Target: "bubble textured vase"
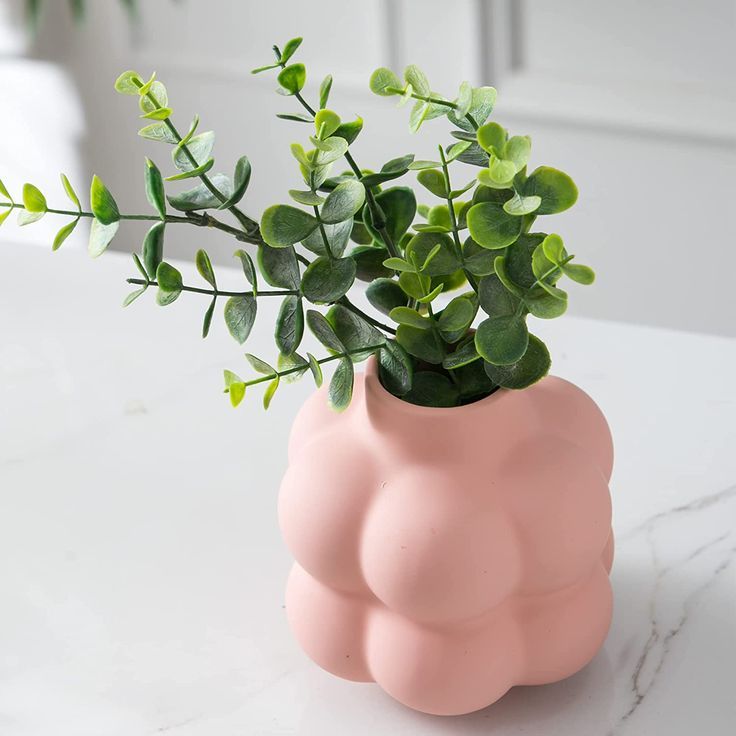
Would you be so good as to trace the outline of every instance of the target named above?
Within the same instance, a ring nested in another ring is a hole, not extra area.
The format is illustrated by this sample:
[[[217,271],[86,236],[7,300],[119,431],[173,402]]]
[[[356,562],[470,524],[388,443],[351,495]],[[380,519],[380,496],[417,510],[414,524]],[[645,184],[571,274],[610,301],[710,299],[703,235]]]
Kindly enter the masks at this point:
[[[288,582],[286,604],[289,623],[302,648],[319,666],[345,679],[376,682],[399,702],[423,712],[446,715],[467,713],[491,705],[513,685],[550,683],[574,674],[590,661],[604,641],[611,620],[612,596],[608,575],[612,560],[610,478],[613,454],[610,432],[601,411],[583,391],[560,378],[548,377],[524,391],[499,390],[485,399],[456,409],[413,406],[389,394],[380,384],[374,360],[364,376],[357,376],[353,402],[342,415],[330,411],[324,389],[317,392],[302,407],[291,433],[288,468],[280,491],[279,514],[283,535],[296,560]]]

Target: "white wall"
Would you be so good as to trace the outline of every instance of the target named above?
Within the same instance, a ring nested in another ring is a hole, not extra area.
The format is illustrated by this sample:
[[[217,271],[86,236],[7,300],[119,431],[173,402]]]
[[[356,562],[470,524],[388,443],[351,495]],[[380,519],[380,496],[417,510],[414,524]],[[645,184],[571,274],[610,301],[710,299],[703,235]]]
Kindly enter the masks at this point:
[[[144,153],[165,165],[168,151],[135,138],[138,121],[131,100],[116,96],[110,87],[118,71],[134,67],[144,74],[154,69],[167,84],[182,128],[196,111],[218,133],[217,164],[228,172],[237,156],[247,152],[255,167],[246,206],[255,216],[269,203],[286,200],[286,190],[300,183],[287,144],[307,136],[307,128],[274,119],[274,112],[290,110],[291,101],[272,93],[276,83],[270,76],[251,77],[247,70],[270,59],[270,45],[294,35],[306,36],[300,55],[308,65],[310,95],[328,70],[336,76],[331,105],[346,117],[359,112],[367,122],[355,150],[361,164],[372,167],[406,151],[428,156],[445,137],[441,125],[429,123],[416,138],[406,131],[406,112],[370,95],[366,82],[373,67],[417,62],[425,68],[438,91],[451,95],[459,80],[496,84],[500,94],[495,118],[515,131],[532,134],[535,162],[567,169],[580,185],[581,197],[576,208],[548,222],[564,236],[571,250],[598,270],[597,286],[572,293],[571,313],[736,336],[736,300],[732,283],[736,267],[736,244],[728,221],[736,194],[735,8],[732,0],[617,0],[411,0],[229,1],[144,2],[140,26],[131,29],[114,0],[97,0],[83,29],[71,29],[62,3],[54,4],[37,44],[37,53],[65,64],[76,81],[86,111],[88,131],[82,150],[88,168],[101,174],[126,210],[146,206],[141,184]],[[228,259],[233,245],[216,234],[182,228],[174,246],[186,253],[204,244],[218,259]],[[120,246],[137,247],[143,231],[129,229]]]

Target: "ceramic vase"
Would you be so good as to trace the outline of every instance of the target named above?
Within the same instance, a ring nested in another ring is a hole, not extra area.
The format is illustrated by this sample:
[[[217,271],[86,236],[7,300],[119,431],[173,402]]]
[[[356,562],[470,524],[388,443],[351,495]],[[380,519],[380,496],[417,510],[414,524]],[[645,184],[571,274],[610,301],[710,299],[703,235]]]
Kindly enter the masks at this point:
[[[468,713],[492,704],[514,685],[541,685],[568,677],[586,665],[602,645],[611,622],[612,594],[608,575],[612,561],[610,478],[613,453],[610,433],[603,414],[587,394],[567,381],[551,376],[522,391],[499,390],[479,401],[455,409],[414,406],[388,393],[381,384],[374,360],[357,379],[350,408],[339,414],[329,409],[324,388],[316,392],[300,410],[291,433],[288,468],[279,493],[279,517],[284,538],[296,561],[287,583],[286,608],[290,626],[305,653],[325,670],[348,680],[373,681],[401,703],[426,713],[447,715]]]

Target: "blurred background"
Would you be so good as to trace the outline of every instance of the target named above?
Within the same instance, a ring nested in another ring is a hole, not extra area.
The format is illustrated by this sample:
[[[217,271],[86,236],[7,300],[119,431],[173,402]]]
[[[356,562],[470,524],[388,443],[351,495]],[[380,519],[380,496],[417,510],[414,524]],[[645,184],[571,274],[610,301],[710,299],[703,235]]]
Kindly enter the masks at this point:
[[[736,194],[736,43],[736,6],[733,0],[439,0],[319,0],[239,1],[152,0],[140,5],[132,19],[118,0],[89,1],[85,21],[74,24],[67,1],[44,2],[36,34],[28,33],[24,0],[0,2],[1,115],[0,120],[0,177],[14,193],[31,180],[46,193],[51,206],[65,201],[57,175],[64,170],[80,192],[86,191],[92,173],[100,174],[125,212],[149,212],[143,189],[143,157],[148,154],[166,170],[169,148],[138,139],[137,107],[111,89],[118,73],[133,68],[146,77],[155,70],[167,86],[179,127],[185,129],[195,112],[203,119],[199,130],[215,129],[217,170],[230,172],[238,156],[248,154],[255,170],[244,208],[256,218],[267,204],[287,200],[286,190],[298,185],[298,173],[287,144],[307,136],[299,125],[276,119],[274,113],[293,111],[292,100],[275,95],[272,75],[250,76],[249,69],[272,60],[270,45],[300,34],[306,38],[298,57],[307,64],[310,96],[328,71],[335,77],[330,106],[344,117],[361,114],[366,126],[355,147],[362,164],[374,168],[392,157],[411,152],[426,158],[445,137],[437,122],[426,124],[417,137],[408,133],[407,112],[368,92],[368,75],[380,64],[399,70],[408,62],[423,66],[437,92],[453,98],[460,80],[497,86],[500,97],[493,117],[516,133],[529,133],[534,141],[532,165],[547,164],[569,171],[582,191],[577,207],[554,219],[570,250],[597,269],[599,285],[572,298],[570,311],[586,316],[736,336],[734,277],[736,270],[736,242],[728,220]],[[229,262],[233,245],[217,234],[182,227],[176,249],[184,257],[205,246],[216,261]],[[10,220],[0,231],[0,241],[49,246],[60,223],[49,218],[21,231]],[[115,241],[116,248],[138,249],[144,231],[129,226]],[[84,248],[85,232],[80,226],[68,245]]]

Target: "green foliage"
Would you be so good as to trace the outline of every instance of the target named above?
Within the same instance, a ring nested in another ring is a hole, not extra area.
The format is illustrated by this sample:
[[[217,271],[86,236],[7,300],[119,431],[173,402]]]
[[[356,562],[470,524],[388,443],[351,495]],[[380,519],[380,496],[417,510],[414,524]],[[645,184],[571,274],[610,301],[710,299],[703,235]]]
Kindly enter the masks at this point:
[[[145,220],[149,227],[134,263],[140,275],[128,280],[136,287],[123,301],[127,306],[155,286],[157,303],[166,306],[181,296],[206,299],[202,335],[207,337],[220,304],[227,330],[240,345],[248,340],[258,314],[259,299],[279,299],[274,331],[277,359],[268,361],[246,354],[255,376],[246,380],[226,370],[224,386],[234,407],[243,401],[248,387],[264,383],[263,405],[269,407],[279,386],[310,374],[318,387],[331,373],[325,393],[332,407],[341,411],[350,404],[355,380],[354,364],[375,355],[383,387],[402,400],[428,407],[454,407],[480,399],[497,388],[523,389],[548,374],[550,355],[542,341],[529,333],[528,320],[556,318],[566,311],[569,297],[564,283],[591,284],[594,271],[574,260],[558,234],[532,230],[538,219],[566,210],[577,201],[578,192],[570,176],[546,165],[531,170],[531,138],[512,134],[492,118],[497,90],[462,82],[452,98],[434,91],[426,73],[412,64],[400,75],[381,67],[369,78],[372,92],[407,105],[410,129],[415,132],[434,119],[446,118],[452,138],[437,141],[434,158],[418,160],[411,153],[371,162],[373,169],[360,168],[351,147],[364,128],[362,117],[345,121],[329,105],[334,79],[327,74],[311,103],[305,87],[308,69],[297,58],[303,39],[295,38],[273,48],[273,60],[252,71],[276,75],[280,93],[293,101],[294,109],[277,114],[280,119],[295,123],[305,136],[291,146],[295,179],[285,185],[293,204],[272,204],[257,221],[243,209],[253,172],[247,155],[227,165],[231,175],[213,173],[215,133],[200,130],[197,115],[182,134],[177,130],[165,85],[153,75],[147,79],[134,71],[123,72],[115,82],[115,90],[138,101],[141,117],[150,120],[138,131],[141,137],[171,146],[171,170],[164,174],[146,158],[144,189],[152,209],[145,215],[121,214],[116,199],[97,175],[91,180],[89,213],[65,175],[60,180],[71,210],[49,207],[45,196],[34,184],[25,183],[18,203],[0,181],[0,223],[18,208],[20,224],[28,225],[49,214],[65,216],[52,245],[57,250],[82,219],[90,219],[89,253],[100,256],[126,220]],[[164,260],[164,241],[182,224],[217,229],[244,245],[234,253],[242,269],[240,286],[222,292],[209,255],[201,248],[195,255],[195,285],[188,286],[179,270]],[[307,326],[324,349],[324,357],[298,353]],[[367,282],[365,294],[372,316],[350,298],[356,280]],[[396,186],[409,171],[416,171],[420,204],[412,186]],[[186,189],[166,193],[167,182],[195,179]]]

